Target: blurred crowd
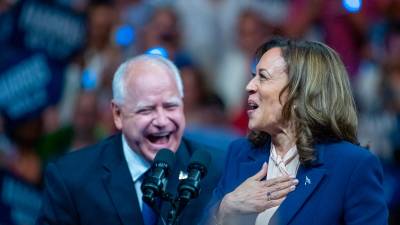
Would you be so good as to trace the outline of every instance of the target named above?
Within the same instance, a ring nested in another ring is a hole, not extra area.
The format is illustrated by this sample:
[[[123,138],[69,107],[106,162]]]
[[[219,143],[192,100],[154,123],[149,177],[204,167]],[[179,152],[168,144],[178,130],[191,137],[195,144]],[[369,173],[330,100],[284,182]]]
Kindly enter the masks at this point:
[[[385,191],[390,213],[390,224],[400,224],[400,0],[240,0],[18,0],[1,0],[0,5],[0,131],[0,224],[32,224],[40,207],[42,177],[46,163],[65,153],[93,143],[115,132],[110,106],[112,96],[111,85],[114,72],[119,64],[130,57],[143,53],[163,54],[174,62],[180,70],[184,84],[184,101],[187,124],[186,135],[218,145],[227,146],[232,139],[247,133],[247,120],[245,109],[247,100],[245,88],[254,65],[253,56],[256,47],[269,38],[275,35],[321,41],[333,48],[340,54],[349,72],[359,112],[359,144],[366,146],[380,158],[385,172]]]

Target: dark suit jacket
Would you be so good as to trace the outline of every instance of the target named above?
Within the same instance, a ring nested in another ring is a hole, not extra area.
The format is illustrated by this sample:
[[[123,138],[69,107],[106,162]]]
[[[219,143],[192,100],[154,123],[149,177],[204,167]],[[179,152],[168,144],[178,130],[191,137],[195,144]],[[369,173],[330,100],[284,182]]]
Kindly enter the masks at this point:
[[[122,149],[121,134],[111,137],[93,146],[68,154],[54,163],[48,165],[45,178],[45,191],[42,210],[36,224],[69,225],[142,225],[143,221],[134,185]],[[197,224],[205,206],[212,195],[212,191],[219,179],[221,168],[221,164],[224,160],[224,155],[222,150],[211,149],[199,144],[183,139],[176,155],[177,160],[174,171],[171,176],[167,187],[168,191],[175,194],[177,189],[179,172],[186,169],[192,153],[198,149],[212,151],[212,162],[208,169],[208,173],[201,185],[202,190],[199,197],[189,203],[183,212],[180,224]],[[169,211],[169,204],[163,204],[161,210],[165,217]],[[162,224],[160,219],[158,224]]]
[[[290,193],[272,217],[270,224],[287,225],[337,225],[341,224],[362,225],[382,225],[387,224],[388,214],[382,186],[383,176],[381,166],[377,158],[365,149],[347,142],[330,143],[316,145],[317,158],[310,167],[300,166],[297,175],[299,183],[294,191]],[[261,169],[262,165],[269,157],[269,144],[260,148],[254,148],[247,139],[240,139],[232,144],[228,152],[225,170],[210,202],[208,214],[214,214],[223,196],[232,191],[249,177],[254,175]],[[238,224],[242,225],[249,224],[254,225],[256,214],[240,216],[227,224]],[[212,216],[206,215],[209,224],[215,223]]]

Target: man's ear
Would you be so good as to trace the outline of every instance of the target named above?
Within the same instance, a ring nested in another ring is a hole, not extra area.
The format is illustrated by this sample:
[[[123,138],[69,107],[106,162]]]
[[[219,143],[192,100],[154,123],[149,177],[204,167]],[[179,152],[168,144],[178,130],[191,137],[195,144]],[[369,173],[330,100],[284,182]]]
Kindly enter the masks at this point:
[[[117,103],[114,102],[114,99],[111,103],[111,105],[113,116],[115,127],[119,130],[123,129],[122,128],[122,113],[120,107]]]

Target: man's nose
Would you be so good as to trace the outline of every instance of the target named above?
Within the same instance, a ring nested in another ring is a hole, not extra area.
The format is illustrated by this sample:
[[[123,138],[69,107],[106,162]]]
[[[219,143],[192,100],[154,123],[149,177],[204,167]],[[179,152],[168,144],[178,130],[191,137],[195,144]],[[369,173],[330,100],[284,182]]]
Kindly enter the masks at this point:
[[[156,114],[154,119],[153,120],[153,125],[157,127],[161,128],[167,125],[169,120],[168,119],[167,112],[166,114],[165,110],[158,110]]]

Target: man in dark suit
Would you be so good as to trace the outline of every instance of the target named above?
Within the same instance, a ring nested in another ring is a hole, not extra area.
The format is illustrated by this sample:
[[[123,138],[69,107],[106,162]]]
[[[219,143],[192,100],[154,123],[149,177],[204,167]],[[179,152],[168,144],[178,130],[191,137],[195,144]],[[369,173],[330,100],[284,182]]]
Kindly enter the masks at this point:
[[[223,151],[210,148],[198,143],[182,138],[185,122],[182,99],[183,95],[182,83],[178,70],[170,61],[160,56],[150,55],[143,55],[134,58],[122,64],[114,74],[112,108],[115,126],[122,132],[92,146],[69,154],[54,163],[49,164],[46,174],[44,200],[41,213],[36,224],[49,224],[114,225],[118,224],[133,225],[163,224],[161,220],[156,218],[142,200],[142,194],[140,188],[145,172],[151,167],[151,163],[158,151],[163,148],[167,148],[175,152],[177,161],[167,186],[168,191],[175,194],[179,182],[178,177],[186,168],[193,152],[199,149],[212,151],[212,162],[208,169],[208,173],[201,185],[202,190],[199,197],[191,201],[182,213],[179,224],[196,224],[219,178],[223,160]],[[171,206],[164,203],[161,207],[161,213],[165,218]]]

